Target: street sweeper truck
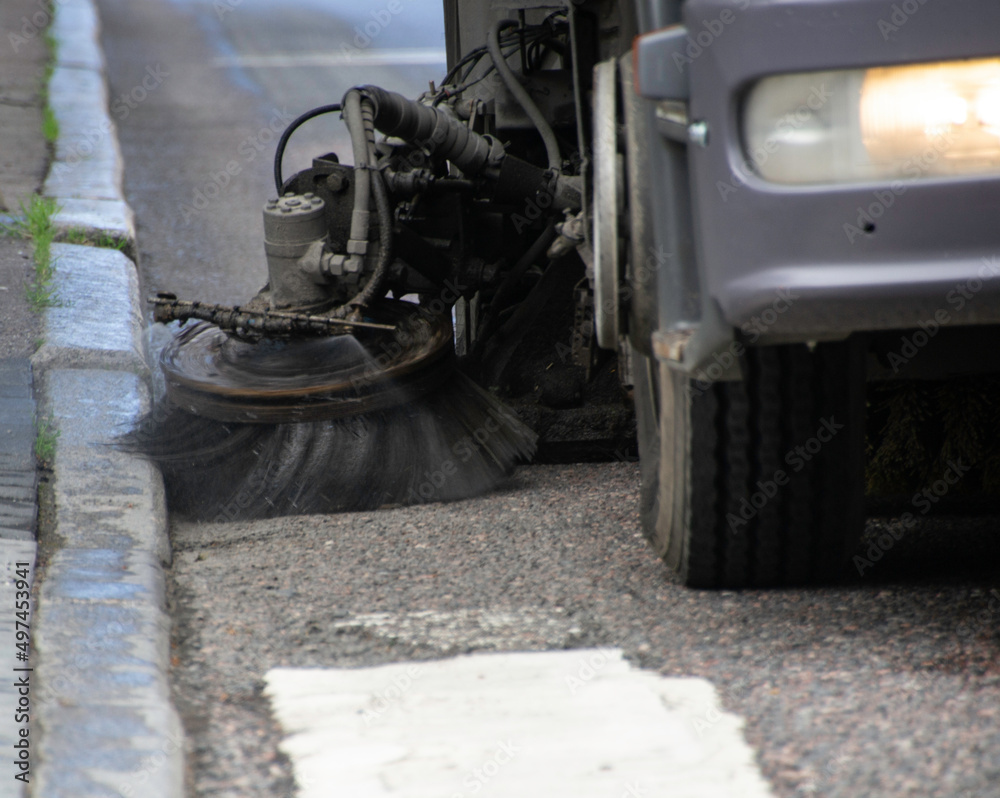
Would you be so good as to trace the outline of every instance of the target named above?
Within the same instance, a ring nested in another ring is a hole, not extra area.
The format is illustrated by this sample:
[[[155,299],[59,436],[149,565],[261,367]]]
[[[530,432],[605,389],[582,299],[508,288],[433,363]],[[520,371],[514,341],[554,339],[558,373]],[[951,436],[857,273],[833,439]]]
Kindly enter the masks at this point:
[[[623,456],[638,441],[642,525],[653,548],[689,586],[720,587],[798,583],[834,576],[863,529],[866,382],[898,376],[939,378],[996,369],[1000,315],[1000,5],[979,0],[653,0],[445,1],[448,72],[415,99],[364,84],[297,118],[279,139],[274,160],[275,193],[262,209],[269,281],[247,305],[222,307],[164,293],[153,298],[157,321],[189,321],[161,356],[167,394],[130,440],[163,465],[174,507],[200,517],[252,517],[457,499],[490,489],[521,459]],[[281,160],[290,135],[320,114],[338,114],[350,133],[352,153],[317,152],[309,169],[286,176]]]

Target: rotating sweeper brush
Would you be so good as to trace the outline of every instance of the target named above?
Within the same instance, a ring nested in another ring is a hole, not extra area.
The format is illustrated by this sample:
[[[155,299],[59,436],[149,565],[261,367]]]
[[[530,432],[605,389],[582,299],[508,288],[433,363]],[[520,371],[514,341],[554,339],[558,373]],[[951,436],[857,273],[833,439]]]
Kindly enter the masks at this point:
[[[372,307],[372,316],[381,322],[337,334],[248,342],[203,321],[186,327],[164,351],[161,362],[167,384],[167,399],[132,433],[131,442],[162,465],[174,509],[203,520],[227,520],[299,513],[371,509],[385,505],[461,499],[493,488],[518,459],[530,458],[536,438],[510,410],[455,369],[449,317],[431,314],[410,303],[385,300]],[[177,304],[161,297],[159,311],[171,313]]]
[[[490,118],[482,99],[463,100],[450,77],[417,102],[372,86],[351,89],[341,105],[319,107],[293,122],[279,142],[274,165],[278,196],[263,209],[269,283],[246,305],[231,307],[184,301],[164,292],[153,299],[156,321],[185,323],[160,358],[167,394],[121,444],[161,463],[173,509],[207,521],[374,508],[385,505],[454,500],[487,491],[536,450],[536,435],[508,408],[464,373],[482,374],[492,369],[491,358],[500,357],[527,271],[573,252],[580,205],[580,178],[560,171],[557,145],[550,129],[542,133],[551,160],[547,169],[511,154],[488,130]],[[332,152],[315,159],[311,168],[283,181],[280,164],[289,135],[308,118],[340,111],[351,135],[354,165],[342,165]],[[548,23],[499,36],[499,46],[557,35],[559,26]],[[567,218],[565,235],[557,234],[552,219],[517,219],[533,202]],[[420,297],[416,303],[387,298],[394,296]]]

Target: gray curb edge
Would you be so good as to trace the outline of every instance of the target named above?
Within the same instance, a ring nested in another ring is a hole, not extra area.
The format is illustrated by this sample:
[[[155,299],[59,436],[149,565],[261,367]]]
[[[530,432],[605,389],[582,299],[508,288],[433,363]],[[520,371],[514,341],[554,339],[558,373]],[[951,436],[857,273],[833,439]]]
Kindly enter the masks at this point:
[[[58,434],[52,487],[55,536],[61,546],[52,552],[36,595],[37,604],[33,626],[37,685],[34,717],[40,728],[31,794],[51,798],[118,795],[180,798],[183,794],[183,730],[171,701],[168,676],[170,620],[166,610],[164,569],[170,557],[162,479],[152,464],[106,445],[149,409],[149,372],[143,344],[143,316],[135,264],[118,250],[59,244],[54,246],[56,305],[43,314],[44,342],[33,358],[40,415],[51,417]],[[134,237],[133,217],[122,191],[122,163],[115,125],[109,116],[104,57],[99,44],[99,20],[93,0],[56,0],[51,33],[59,47],[48,96],[61,130],[43,193],[57,201],[56,223],[61,229],[80,228],[131,243]]]
[[[54,149],[54,158],[43,188],[43,194],[56,200],[58,207],[54,222],[62,229],[81,228],[92,234],[104,234],[116,239],[132,240],[134,236],[133,213],[123,197],[123,164],[114,123],[110,118],[104,56],[99,44],[100,22],[93,0],[55,0],[55,15],[49,31],[57,43],[56,62],[49,85],[49,101],[59,125],[59,133]]]

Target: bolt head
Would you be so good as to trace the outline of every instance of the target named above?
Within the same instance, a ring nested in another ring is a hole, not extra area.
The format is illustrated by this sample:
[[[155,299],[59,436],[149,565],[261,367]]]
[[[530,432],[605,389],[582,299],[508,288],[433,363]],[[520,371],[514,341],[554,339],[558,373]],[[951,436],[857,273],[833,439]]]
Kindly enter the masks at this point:
[[[688,130],[688,137],[690,142],[698,146],[705,147],[708,145],[709,131],[707,123],[703,121],[698,121],[689,125]]]

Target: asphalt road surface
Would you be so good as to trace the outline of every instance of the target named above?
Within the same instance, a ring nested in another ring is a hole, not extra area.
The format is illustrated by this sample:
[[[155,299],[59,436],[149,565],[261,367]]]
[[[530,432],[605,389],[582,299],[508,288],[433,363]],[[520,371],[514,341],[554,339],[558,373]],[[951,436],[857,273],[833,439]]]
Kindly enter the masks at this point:
[[[465,652],[621,647],[632,663],[662,674],[705,677],[715,685],[726,708],[742,716],[762,772],[777,796],[1000,797],[1000,570],[1000,540],[995,517],[934,518],[911,506],[918,524],[906,531],[875,518],[859,551],[872,565],[842,585],[813,590],[699,592],[678,587],[641,539],[637,513],[638,467],[632,463],[521,467],[503,491],[471,501],[364,513],[227,524],[173,523],[174,685],[189,737],[191,796],[291,796],[292,768],[277,749],[281,734],[262,692],[266,672],[277,666],[356,666],[439,658]],[[365,43],[355,32],[389,3],[266,3],[261,0],[194,2],[99,0],[112,88],[112,105],[125,155],[127,197],[136,211],[143,287],[216,302],[246,299],[264,280],[260,208],[273,191],[270,168],[276,131],[303,109],[338,100],[352,83],[375,83],[413,96],[442,71],[434,56],[444,49],[437,5],[409,2]],[[309,154],[347,148],[338,120],[311,122],[287,158],[286,174],[307,164]]]

